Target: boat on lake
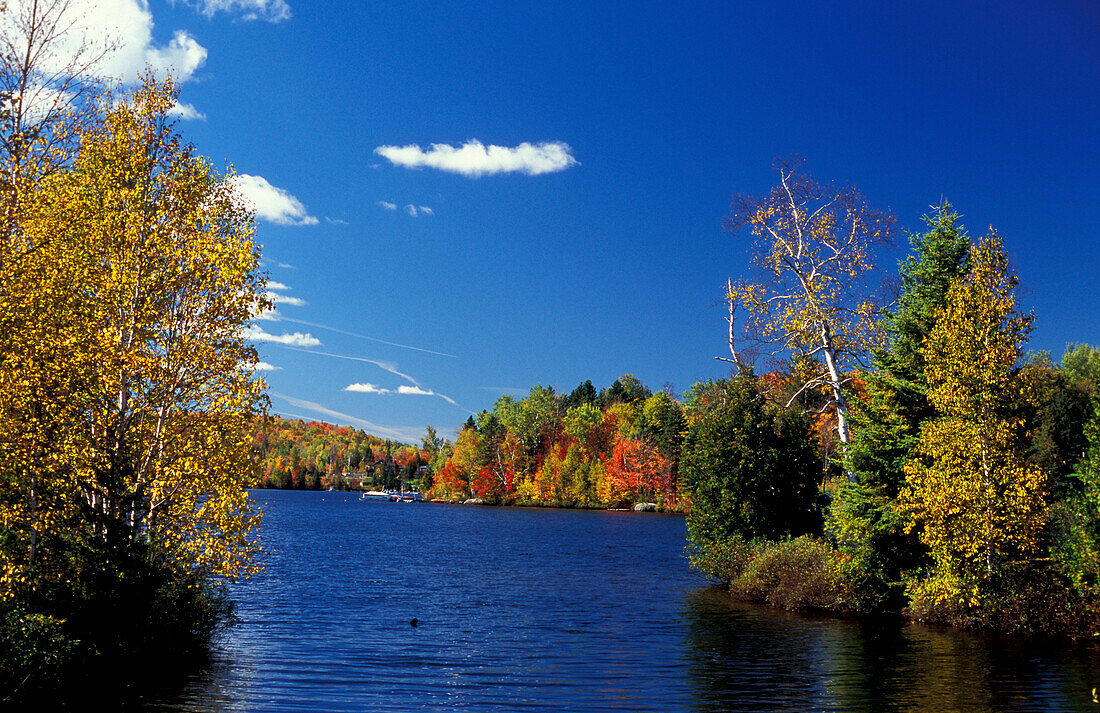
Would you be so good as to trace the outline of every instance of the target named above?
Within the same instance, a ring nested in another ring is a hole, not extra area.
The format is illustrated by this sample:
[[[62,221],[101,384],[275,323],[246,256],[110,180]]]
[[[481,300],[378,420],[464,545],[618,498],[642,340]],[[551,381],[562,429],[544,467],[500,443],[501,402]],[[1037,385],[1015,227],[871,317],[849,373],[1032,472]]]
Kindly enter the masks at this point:
[[[392,502],[422,502],[423,500],[421,493],[414,491],[383,491],[373,490],[362,493],[360,499],[363,500],[380,500]]]

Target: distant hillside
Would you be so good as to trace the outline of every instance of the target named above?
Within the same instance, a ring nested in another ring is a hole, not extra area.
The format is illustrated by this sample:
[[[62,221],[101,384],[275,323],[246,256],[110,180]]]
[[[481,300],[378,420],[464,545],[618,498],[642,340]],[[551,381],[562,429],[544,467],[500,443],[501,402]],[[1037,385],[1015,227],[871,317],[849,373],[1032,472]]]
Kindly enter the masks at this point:
[[[258,463],[259,487],[270,488],[319,489],[362,489],[395,487],[404,476],[407,488],[418,485],[421,477],[420,466],[427,464],[417,446],[380,438],[352,428],[315,421],[305,421],[274,416],[253,424],[250,435],[253,451]]]

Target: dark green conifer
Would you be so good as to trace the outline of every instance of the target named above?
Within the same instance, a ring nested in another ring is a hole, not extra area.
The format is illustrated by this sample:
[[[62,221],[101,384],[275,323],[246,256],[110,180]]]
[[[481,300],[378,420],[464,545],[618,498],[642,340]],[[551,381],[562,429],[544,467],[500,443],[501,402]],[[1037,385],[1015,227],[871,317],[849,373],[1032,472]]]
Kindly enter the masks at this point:
[[[858,589],[875,593],[863,605],[870,608],[897,603],[889,601],[900,595],[900,572],[920,561],[919,543],[904,533],[904,521],[893,505],[904,480],[902,467],[919,438],[921,424],[936,414],[926,398],[925,361],[919,349],[932,328],[952,280],[967,272],[970,241],[951,204],[943,201],[931,216],[923,216],[930,230],[910,238],[914,252],[898,264],[902,291],[894,308],[884,313],[882,324],[886,337],[885,345],[873,352],[873,370],[865,374],[868,401],[855,404],[852,410],[853,436],[846,465],[857,477],[858,482],[841,487],[831,514],[830,530],[841,546],[853,556],[853,573],[860,578]]]

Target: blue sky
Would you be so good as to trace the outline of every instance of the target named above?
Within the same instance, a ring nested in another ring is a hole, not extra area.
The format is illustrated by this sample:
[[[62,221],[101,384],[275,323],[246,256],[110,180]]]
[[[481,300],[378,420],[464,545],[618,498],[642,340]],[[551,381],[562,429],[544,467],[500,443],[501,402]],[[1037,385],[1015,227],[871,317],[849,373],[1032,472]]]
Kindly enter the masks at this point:
[[[942,195],[952,201],[975,238],[992,223],[1004,237],[1021,279],[1021,301],[1037,315],[1030,348],[1061,354],[1067,341],[1099,343],[1100,183],[1100,10],[1092,2],[774,2],[762,3],[334,2],[295,0],[111,0],[113,17],[137,46],[130,59],[151,58],[181,75],[186,134],[216,165],[233,164],[257,202],[258,234],[283,320],[257,322],[256,331],[300,345],[258,341],[275,413],[358,426],[385,436],[417,441],[428,423],[447,434],[504,393],[523,394],[536,382],[567,392],[587,378],[600,387],[629,372],[656,390],[669,381],[679,393],[696,381],[726,375],[722,288],[727,278],[747,275],[747,242],[722,231],[732,193],[763,193],[774,183],[773,159],[799,153],[815,179],[856,184],[874,207],[891,210],[909,231]],[[498,147],[495,156],[442,155],[472,142]],[[893,274],[905,240],[878,258],[881,271]]]

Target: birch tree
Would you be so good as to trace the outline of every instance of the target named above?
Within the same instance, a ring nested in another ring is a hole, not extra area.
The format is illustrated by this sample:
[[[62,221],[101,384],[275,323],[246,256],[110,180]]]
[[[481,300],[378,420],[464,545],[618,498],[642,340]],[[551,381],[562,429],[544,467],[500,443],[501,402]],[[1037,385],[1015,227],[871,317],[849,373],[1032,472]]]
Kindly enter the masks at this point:
[[[91,42],[81,31],[82,5],[72,0],[9,0],[0,7],[0,169],[5,237],[9,242],[18,237],[22,214],[44,178],[68,163],[75,153],[79,131],[95,120],[97,113],[94,101],[102,88],[95,69],[113,47],[110,42]],[[3,266],[23,253],[17,245],[9,245],[0,260]]]
[[[221,575],[247,570],[251,530],[258,524],[244,492],[252,474],[246,425],[264,408],[263,383],[251,376],[256,353],[240,333],[264,299],[264,281],[252,235],[253,223],[228,181],[180,139],[166,113],[176,102],[173,84],[146,84],[129,99],[115,105],[95,130],[82,133],[82,146],[72,169],[54,181],[56,232],[63,234],[87,256],[81,287],[93,350],[86,354],[92,363],[75,364],[84,379],[83,424],[87,447],[77,458],[80,491],[86,515],[110,549],[146,536],[186,566],[196,566]]]
[[[50,250],[57,237],[35,220],[49,210],[41,195],[46,179],[69,165],[77,145],[79,129],[95,119],[93,96],[98,85],[92,70],[108,47],[92,48],[75,28],[80,18],[69,0],[15,0],[0,4],[0,462],[0,539],[5,539],[7,555],[0,555],[0,598],[15,585],[26,585],[38,556],[41,536],[58,537],[58,518],[73,507],[60,452],[67,424],[74,415],[66,406],[73,379],[57,357],[73,351],[72,334],[66,329],[74,321],[74,296],[61,277],[73,261]]]
[[[782,162],[775,165],[780,183],[763,196],[735,195],[726,227],[735,234],[745,230],[756,240],[751,261],[759,271],[758,279],[727,282],[731,359],[741,371],[746,367],[745,350],[736,345],[734,325],[737,308],[747,312],[745,331],[749,341],[761,355],[790,359],[805,376],[785,401],[788,408],[809,392],[822,392],[826,398],[818,413],[835,410],[838,440],[845,446],[850,442],[847,389],[853,368],[861,365],[874,340],[877,308],[867,286],[867,278],[872,269],[871,253],[874,246],[893,239],[894,216],[873,209],[853,186],[827,187],[798,172],[799,164]]]
[[[977,606],[982,584],[1007,561],[1036,554],[1045,513],[1044,472],[1026,461],[1024,423],[1013,407],[1027,398],[1026,385],[1015,371],[1032,319],[1016,312],[1014,291],[1017,281],[1008,265],[1000,238],[991,232],[971,251],[971,272],[954,283],[922,349],[928,384],[927,397],[940,416],[924,424],[919,444],[904,469],[907,480],[901,501],[935,562],[931,577],[919,586],[917,593],[937,600]]]
[[[251,372],[256,356],[241,332],[264,299],[264,281],[252,236],[253,222],[228,183],[175,134],[166,112],[176,102],[173,86],[148,83],[131,98],[103,102],[109,109],[92,128],[82,130],[80,149],[70,165],[45,177],[20,229],[30,239],[50,237],[22,263],[20,290],[3,295],[6,314],[23,315],[17,340],[27,348],[0,354],[0,444],[5,478],[0,483],[0,529],[7,528],[6,544],[22,539],[29,547],[6,547],[0,554],[0,597],[32,582],[36,570],[62,566],[65,555],[36,557],[36,538],[72,536],[105,566],[149,545],[185,570],[230,576],[251,571],[252,533],[259,522],[244,491],[253,474],[246,427],[264,407],[263,385]],[[39,479],[25,496],[30,475]]]

